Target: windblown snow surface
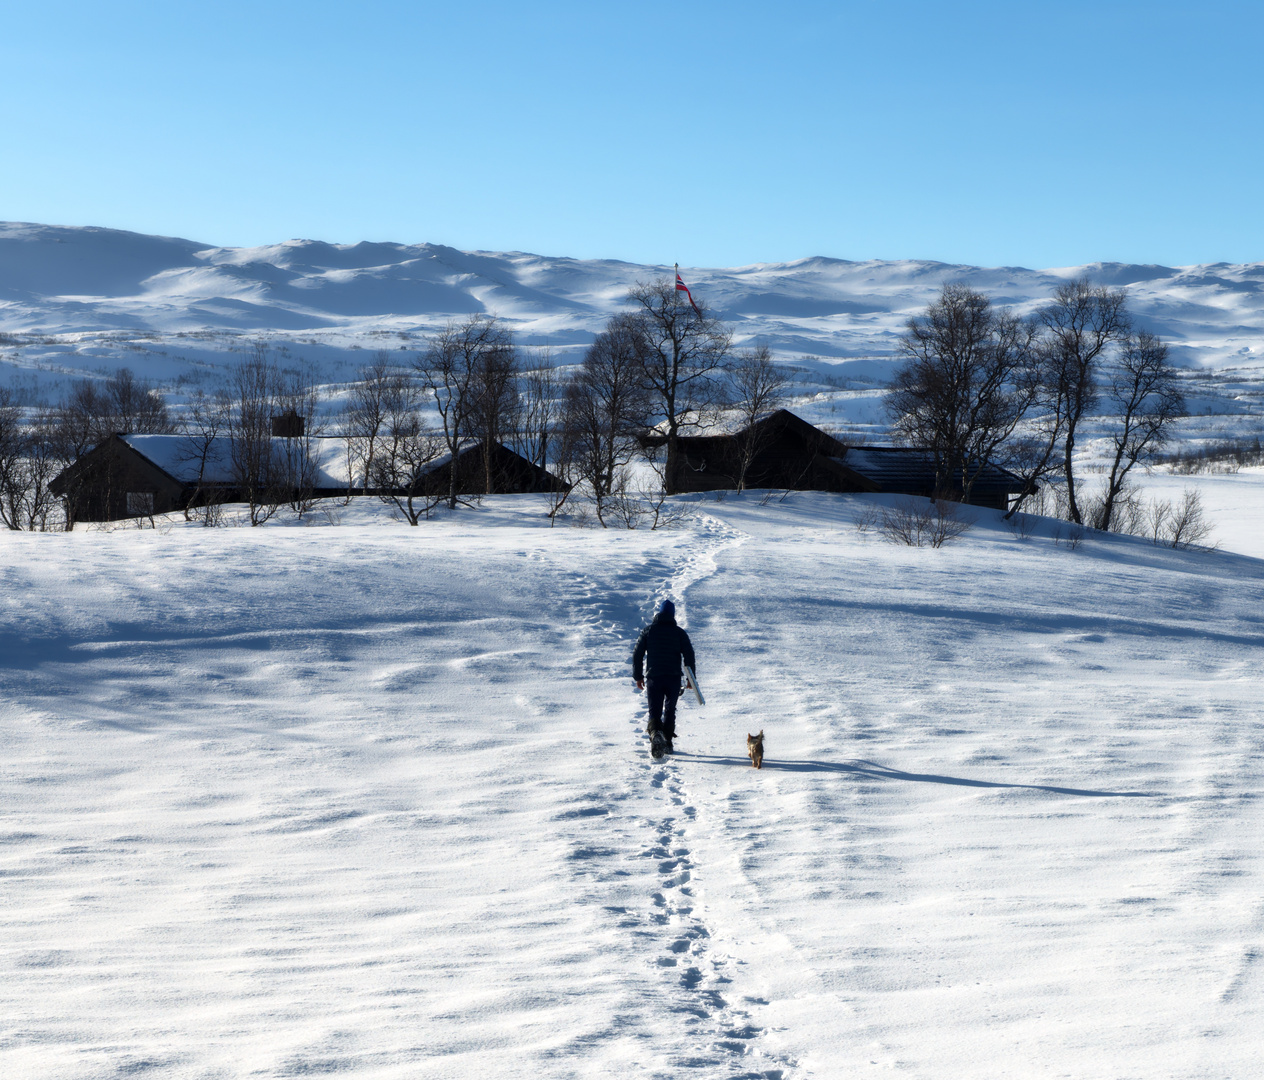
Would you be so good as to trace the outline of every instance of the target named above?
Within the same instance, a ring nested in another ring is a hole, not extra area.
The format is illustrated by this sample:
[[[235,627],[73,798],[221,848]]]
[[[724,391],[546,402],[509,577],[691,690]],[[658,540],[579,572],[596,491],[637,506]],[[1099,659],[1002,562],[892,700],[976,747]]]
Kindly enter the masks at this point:
[[[1044,528],[1024,540],[982,509],[973,530],[942,550],[895,548],[853,528],[853,517],[882,498],[800,494],[763,504],[757,495],[696,503],[686,528],[658,533],[548,528],[535,498],[497,498],[410,529],[367,505],[348,509],[340,527],[79,531],[69,535],[6,535],[0,543],[0,923],[0,1073],[7,1077],[781,1077],[1248,1077],[1264,1057],[1264,882],[1260,670],[1264,649],[1264,552],[1175,552],[1117,535],[1058,545]],[[628,658],[638,627],[671,596],[697,647],[706,708],[683,703],[677,756],[650,760]],[[749,767],[744,736],[765,730],[765,768]]]

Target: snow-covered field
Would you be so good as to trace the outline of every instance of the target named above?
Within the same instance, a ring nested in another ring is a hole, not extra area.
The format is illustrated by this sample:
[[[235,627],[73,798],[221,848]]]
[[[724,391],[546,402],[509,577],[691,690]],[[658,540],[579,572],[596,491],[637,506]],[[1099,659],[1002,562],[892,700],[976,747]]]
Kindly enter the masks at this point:
[[[369,505],[347,509],[340,526],[94,531],[0,539],[0,1076],[65,1078],[122,1076],[729,1077],[1248,1077],[1264,1055],[1264,879],[1260,673],[1264,634],[1260,480],[1245,472],[1219,485],[1245,508],[1231,551],[1174,552],[1121,536],[1056,546],[1046,533],[1021,539],[984,510],[973,530],[944,550],[893,548],[850,524],[871,498],[803,494],[762,505],[755,495],[699,503],[689,528],[657,533],[547,528],[535,500],[504,498],[409,529]],[[683,705],[676,759],[650,761],[627,659],[637,628],[665,595],[674,598],[697,647],[707,707]],[[748,767],[744,735],[767,731],[766,768]]]

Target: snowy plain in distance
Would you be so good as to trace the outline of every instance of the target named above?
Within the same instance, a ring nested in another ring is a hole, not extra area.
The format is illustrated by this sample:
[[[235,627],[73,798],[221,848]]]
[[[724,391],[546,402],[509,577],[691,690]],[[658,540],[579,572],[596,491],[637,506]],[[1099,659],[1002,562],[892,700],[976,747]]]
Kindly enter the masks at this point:
[[[1239,1077],[1264,1055],[1260,656],[1264,643],[1264,469],[1183,478],[1156,468],[1139,479],[1146,498],[1200,492],[1221,552],[1171,552],[1128,537],[1095,537],[1070,550],[1043,521],[1024,539],[986,510],[958,543],[938,551],[891,548],[852,522],[876,497],[698,500],[686,528],[658,533],[549,528],[536,498],[499,498],[410,529],[370,500],[253,530],[183,525],[0,538],[0,1076],[79,1079],[105,1076],[762,1077]],[[572,363],[634,282],[662,269],[413,245],[288,243],[244,251],[104,230],[0,224],[0,377],[37,398],[124,364],[160,384],[171,401],[212,382],[257,338],[313,365],[335,395],[373,349],[415,351],[444,320],[484,309],[507,318],[523,342]],[[1073,272],[807,260],[792,265],[686,272],[744,340],[760,338],[803,371],[791,407],[814,424],[881,438],[881,385],[902,321],[957,277],[1027,311]],[[1191,397],[1182,443],[1261,434],[1262,267],[1106,267],[1083,269],[1127,289],[1138,318],[1173,342]],[[669,595],[695,639],[707,708],[683,706],[678,758],[651,763],[628,661],[636,630]],[[765,770],[748,767],[745,733],[767,731]],[[1103,425],[1091,420],[1081,450],[1086,468],[1101,458]]]

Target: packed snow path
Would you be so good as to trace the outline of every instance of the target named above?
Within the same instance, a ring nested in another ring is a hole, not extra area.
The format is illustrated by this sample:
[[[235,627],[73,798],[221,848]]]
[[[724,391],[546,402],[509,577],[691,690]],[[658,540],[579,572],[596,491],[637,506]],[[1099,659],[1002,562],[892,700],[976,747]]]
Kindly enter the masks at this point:
[[[1038,537],[1022,543],[987,517],[953,549],[893,549],[850,528],[856,500],[802,496],[764,507],[747,498],[707,504],[690,530],[649,534],[539,528],[539,514],[509,500],[422,526],[127,532],[4,538],[0,548],[0,928],[0,1073],[7,1076],[236,1075],[848,1077],[892,1069],[914,1077],[1248,1075],[1264,1050],[1260,667],[1264,563],[1238,556],[1169,553],[1119,538],[1070,550]],[[628,659],[635,632],[663,596],[672,596],[696,643],[707,708],[682,703],[676,758],[650,761]],[[767,730],[765,770],[748,767],[745,732]]]

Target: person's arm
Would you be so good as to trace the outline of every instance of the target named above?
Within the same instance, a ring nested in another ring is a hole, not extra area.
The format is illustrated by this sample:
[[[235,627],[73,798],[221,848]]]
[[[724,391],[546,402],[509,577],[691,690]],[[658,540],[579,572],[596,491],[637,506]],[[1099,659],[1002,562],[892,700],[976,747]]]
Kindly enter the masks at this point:
[[[682,638],[681,649],[684,664],[692,670],[696,677],[697,671],[694,651],[687,632],[681,629],[681,634]]]
[[[633,655],[634,681],[639,689],[643,689],[644,685],[643,670],[643,664],[647,643],[645,630],[643,630],[638,639]]]

